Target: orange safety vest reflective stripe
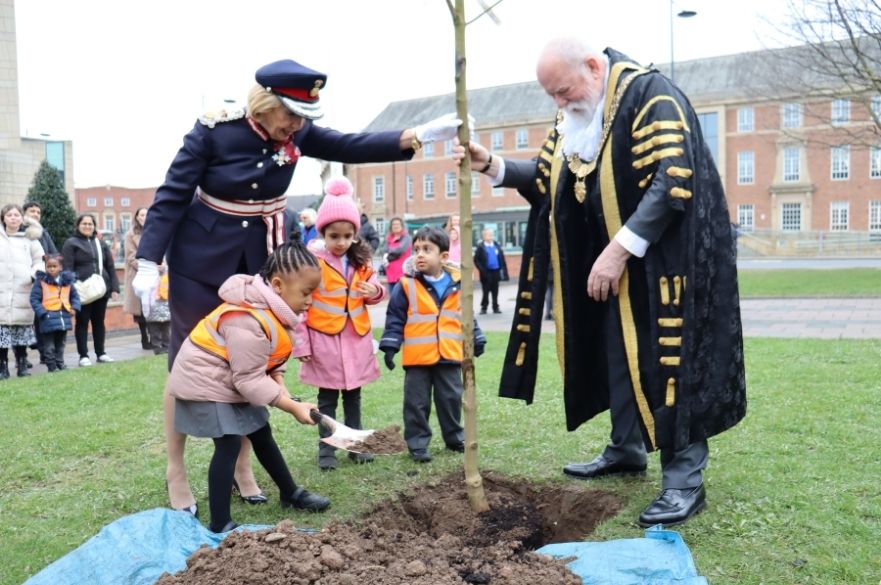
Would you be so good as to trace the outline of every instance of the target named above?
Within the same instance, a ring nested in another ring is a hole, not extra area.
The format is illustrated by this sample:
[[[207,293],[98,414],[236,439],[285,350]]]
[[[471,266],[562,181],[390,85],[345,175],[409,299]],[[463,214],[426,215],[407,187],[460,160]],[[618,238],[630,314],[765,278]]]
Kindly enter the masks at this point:
[[[306,322],[308,327],[329,335],[339,334],[345,326],[347,319],[351,319],[355,330],[361,336],[366,335],[371,329],[370,317],[364,301],[364,297],[357,287],[359,283],[368,281],[373,273],[373,269],[365,266],[355,270],[350,285],[340,272],[331,266],[323,259],[318,259],[321,270],[321,281],[318,288],[312,292],[312,304],[307,312]]]
[[[159,284],[158,286],[156,295],[158,300],[167,301],[169,297],[168,293],[169,287],[169,277],[166,271],[160,278]]]
[[[406,324],[404,328],[404,336],[402,365],[407,366],[421,366],[434,365],[442,359],[459,362],[463,360],[463,330],[461,320],[460,291],[456,290],[448,294],[440,307],[422,282],[413,277],[402,277],[400,283],[407,295],[409,304]]]
[[[283,364],[288,360],[293,349],[293,344],[286,328],[271,311],[240,305],[225,303],[218,307],[199,322],[189,335],[189,339],[197,346],[229,362],[229,356],[225,339],[219,334],[219,328],[222,318],[231,313],[247,313],[254,317],[260,324],[270,343],[270,355],[268,356],[266,370],[271,370]]]
[[[58,311],[63,306],[67,312],[71,312],[70,295],[70,285],[59,286],[59,285],[47,283],[46,281],[41,281],[42,297],[42,304],[45,309],[49,311]]]

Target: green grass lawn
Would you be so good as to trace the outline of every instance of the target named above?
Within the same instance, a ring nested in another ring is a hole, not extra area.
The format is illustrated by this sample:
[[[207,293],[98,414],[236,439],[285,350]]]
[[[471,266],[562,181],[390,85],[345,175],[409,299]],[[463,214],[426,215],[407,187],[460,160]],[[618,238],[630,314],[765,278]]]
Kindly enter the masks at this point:
[[[739,270],[738,275],[741,297],[745,298],[756,297],[881,297],[881,269],[861,268],[851,269],[793,269],[773,270],[763,269]]]
[[[679,529],[694,556],[700,573],[716,584],[782,584],[877,583],[881,575],[878,540],[881,533],[881,489],[877,448],[881,441],[881,380],[878,375],[881,341],[803,341],[752,339],[747,341],[748,416],[739,426],[711,440],[711,460],[706,475],[709,509]],[[0,438],[4,451],[0,490],[0,539],[3,561],[0,565],[0,584],[19,583],[84,542],[108,523],[124,515],[166,505],[161,402],[165,358],[147,358],[0,383]],[[542,482],[572,482],[560,474],[564,463],[592,458],[605,445],[609,424],[605,413],[573,433],[565,433],[557,367],[550,336],[546,336],[539,386],[533,406],[495,396],[506,336],[491,333],[487,354],[479,360],[479,422],[481,467]],[[289,516],[300,526],[319,526],[333,518],[348,518],[398,490],[460,468],[461,456],[444,451],[436,432],[433,463],[418,466],[404,455],[378,458],[372,465],[356,466],[344,460],[336,473],[320,473],[316,464],[316,432],[274,410],[272,427],[298,483],[333,499],[332,509],[322,516],[280,510],[275,489],[261,468],[257,478],[272,499],[269,506],[251,507],[235,500],[232,515],[239,522],[272,523]],[[622,496],[625,508],[601,526],[591,539],[634,538],[644,533],[634,522],[639,512],[657,493],[660,478],[657,456],[651,456],[647,478],[602,480],[591,483]],[[377,429],[401,421],[401,367],[364,390],[364,424]],[[207,518],[207,464],[213,448],[209,440],[195,440],[188,449],[188,465],[203,517]],[[314,400],[314,391],[302,388],[289,376],[294,393]]]

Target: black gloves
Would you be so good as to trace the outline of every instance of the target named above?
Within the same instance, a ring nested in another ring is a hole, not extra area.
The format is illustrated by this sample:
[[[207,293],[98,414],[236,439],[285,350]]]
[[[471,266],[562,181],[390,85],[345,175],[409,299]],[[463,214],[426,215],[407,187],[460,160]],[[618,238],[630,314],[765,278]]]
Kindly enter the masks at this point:
[[[396,352],[393,350],[385,350],[384,361],[386,366],[389,371],[394,370],[395,366],[394,357]]]
[[[474,356],[477,357],[481,356],[484,353],[485,349],[485,344],[478,344],[480,345],[475,345],[474,350]]]

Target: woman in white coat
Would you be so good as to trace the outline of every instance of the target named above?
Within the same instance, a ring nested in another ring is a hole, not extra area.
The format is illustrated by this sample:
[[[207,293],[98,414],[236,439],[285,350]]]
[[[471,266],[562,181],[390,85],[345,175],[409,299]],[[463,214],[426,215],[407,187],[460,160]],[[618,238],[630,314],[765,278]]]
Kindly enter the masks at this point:
[[[25,218],[20,205],[10,204],[0,209],[2,224],[0,231],[0,380],[9,378],[8,349],[13,347],[18,377],[28,376],[27,346],[35,342],[33,327],[34,314],[30,302],[30,293],[34,276],[38,270],[44,271],[43,250],[39,240],[43,229],[34,219]],[[20,230],[24,223],[26,230]]]

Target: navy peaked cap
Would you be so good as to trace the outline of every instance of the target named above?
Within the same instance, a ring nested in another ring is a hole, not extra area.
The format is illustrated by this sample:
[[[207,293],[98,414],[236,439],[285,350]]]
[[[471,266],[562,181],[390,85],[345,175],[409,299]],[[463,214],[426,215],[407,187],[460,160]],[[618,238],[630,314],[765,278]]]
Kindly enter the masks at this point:
[[[312,119],[320,118],[322,114],[319,103],[319,90],[325,86],[327,76],[289,59],[285,59],[268,64],[258,69],[255,76],[256,80],[265,90],[275,94],[290,111],[305,118]]]

